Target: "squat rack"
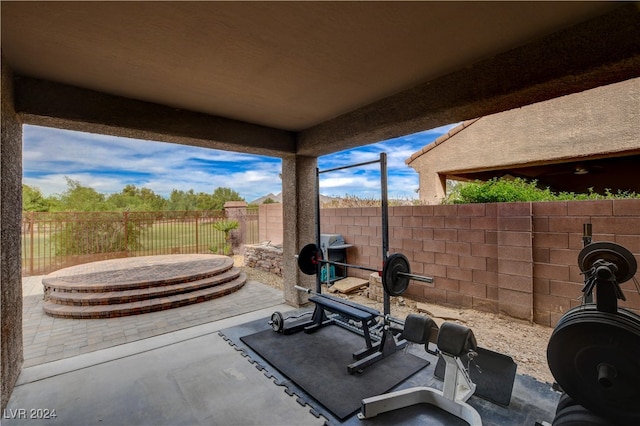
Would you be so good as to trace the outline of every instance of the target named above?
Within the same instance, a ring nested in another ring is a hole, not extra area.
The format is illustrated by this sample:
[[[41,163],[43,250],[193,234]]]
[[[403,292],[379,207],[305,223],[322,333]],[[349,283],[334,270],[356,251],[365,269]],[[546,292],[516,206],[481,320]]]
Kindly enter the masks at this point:
[[[388,258],[389,244],[388,216],[387,161],[387,157],[386,153],[382,152],[377,160],[373,160],[354,164],[322,170],[316,169],[316,183],[315,187],[316,193],[316,243],[317,247],[321,247],[320,234],[321,236],[320,209],[320,174],[332,172],[340,170],[364,166],[379,163],[380,167],[381,206],[382,248],[382,264],[384,265]],[[383,311],[385,316],[390,315],[390,298],[387,292],[384,290]],[[316,273],[316,293],[321,293],[321,273]]]

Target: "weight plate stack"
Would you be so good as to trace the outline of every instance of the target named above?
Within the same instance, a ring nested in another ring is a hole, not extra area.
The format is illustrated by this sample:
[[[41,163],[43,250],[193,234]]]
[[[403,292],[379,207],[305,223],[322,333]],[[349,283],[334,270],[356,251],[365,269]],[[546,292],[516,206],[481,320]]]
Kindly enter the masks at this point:
[[[595,414],[620,424],[640,424],[640,316],[620,307],[617,314],[598,311],[595,305],[586,305],[572,308],[560,319],[549,341],[547,352],[547,358],[550,369],[557,382],[572,399]]]

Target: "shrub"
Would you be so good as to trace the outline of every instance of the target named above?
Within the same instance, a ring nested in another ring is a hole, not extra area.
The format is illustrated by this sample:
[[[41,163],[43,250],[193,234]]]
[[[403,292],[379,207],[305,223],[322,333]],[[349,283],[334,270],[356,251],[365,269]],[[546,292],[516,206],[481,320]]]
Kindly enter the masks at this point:
[[[117,213],[71,213],[65,214],[66,217],[58,216],[62,226],[52,235],[52,240],[55,245],[57,256],[83,255],[90,254],[133,251],[140,247],[140,237],[146,224],[122,220],[122,215]]]
[[[225,237],[225,244],[217,244],[210,247],[211,251],[218,254],[229,255],[232,253],[231,232],[239,227],[239,222],[236,220],[226,220],[222,220],[218,221],[213,224],[214,229],[224,233]]]
[[[539,188],[537,180],[528,181],[521,178],[510,179],[500,178],[494,178],[485,182],[480,181],[460,183],[454,186],[451,192],[443,202],[445,204],[479,203],[543,201],[584,200],[634,198],[640,198],[640,195],[633,192],[623,191],[612,193],[609,189],[605,190],[605,194],[598,194],[590,187],[588,193],[581,193],[565,192],[555,193],[548,188]]]

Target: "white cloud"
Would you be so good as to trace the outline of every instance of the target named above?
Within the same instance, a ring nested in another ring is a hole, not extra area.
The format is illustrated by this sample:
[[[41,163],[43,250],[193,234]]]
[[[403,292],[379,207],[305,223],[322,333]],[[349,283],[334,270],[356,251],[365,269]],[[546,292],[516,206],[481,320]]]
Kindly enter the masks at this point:
[[[65,176],[104,193],[119,192],[127,183],[149,188],[165,197],[174,189],[211,193],[216,187],[227,187],[239,192],[248,202],[269,193],[281,192],[281,160],[272,158],[159,142],[138,140],[24,125],[24,144],[23,155],[24,183],[38,187],[46,195],[63,193],[67,188]],[[418,183],[418,175],[404,163],[409,156],[450,129],[451,125],[321,157],[318,162],[320,170],[377,160],[381,152],[387,152],[388,180],[389,197],[414,198]],[[350,168],[321,175],[321,193],[334,196],[354,195],[366,198],[380,198],[379,163],[355,168]]]
[[[387,152],[388,188],[388,196],[392,198],[409,199],[417,198],[416,190],[419,186],[419,176],[414,170],[405,164],[405,160],[424,146],[429,144],[457,124],[454,124],[381,142],[356,149],[349,150],[321,157],[319,161],[320,170],[325,170],[333,168],[379,160],[381,152]],[[359,195],[365,198],[380,198],[381,185],[379,172],[381,166],[377,163],[368,165],[336,171],[320,175],[320,187],[323,194],[332,196],[351,195]]]

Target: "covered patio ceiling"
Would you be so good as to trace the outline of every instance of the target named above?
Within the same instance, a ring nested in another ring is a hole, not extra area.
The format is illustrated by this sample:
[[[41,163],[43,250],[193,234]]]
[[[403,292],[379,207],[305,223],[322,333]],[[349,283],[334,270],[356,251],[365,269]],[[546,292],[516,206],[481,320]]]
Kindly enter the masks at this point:
[[[640,75],[640,11],[637,3],[597,2],[11,2],[2,2],[2,60],[14,72],[16,110],[30,123],[279,156],[297,155],[317,156],[513,108]]]

